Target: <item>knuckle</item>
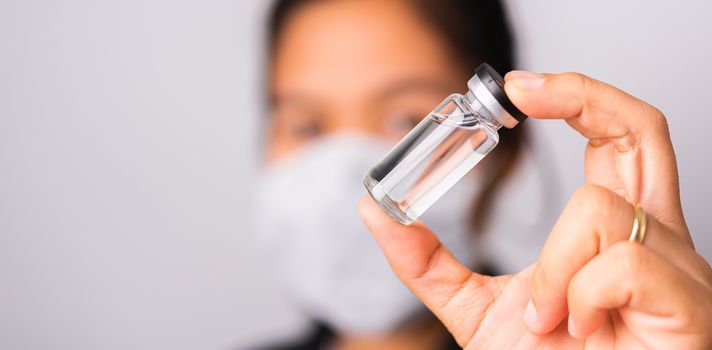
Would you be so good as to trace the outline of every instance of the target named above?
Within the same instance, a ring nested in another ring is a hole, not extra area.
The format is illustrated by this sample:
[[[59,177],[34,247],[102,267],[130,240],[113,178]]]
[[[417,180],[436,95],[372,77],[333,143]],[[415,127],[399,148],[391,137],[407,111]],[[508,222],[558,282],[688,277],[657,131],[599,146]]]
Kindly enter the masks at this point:
[[[575,80],[582,85],[584,85],[588,84],[591,79],[591,78],[579,72],[566,72],[568,73],[563,73],[563,75],[571,79]]]
[[[581,115],[588,111],[595,110],[595,105],[591,96],[595,95],[595,91],[597,86],[597,81],[579,72],[566,72],[568,73],[561,73],[563,80],[580,96],[576,99],[569,102],[575,105],[578,111],[577,114]]]
[[[712,292],[712,267],[705,259],[700,257],[701,261],[700,265],[702,266],[703,281],[707,287],[709,287]]]
[[[606,217],[608,213],[614,205],[616,201],[614,194],[605,188],[595,185],[587,185],[578,189],[574,194],[572,198],[572,202],[575,206],[578,215],[590,221],[588,222],[594,222],[602,217]]]
[[[616,249],[617,259],[620,263],[620,267],[626,281],[632,285],[638,284],[637,283],[636,279],[643,275],[641,273],[647,263],[647,255],[643,247],[639,244],[628,242],[627,241],[616,244],[612,249]]]
[[[592,91],[595,87],[596,81],[588,76],[579,72],[570,72],[564,74],[577,84],[585,94],[587,94]]]
[[[539,264],[536,269],[533,278],[533,283],[531,293],[532,293],[532,297],[536,303],[541,303],[543,300],[547,290],[551,290],[551,279],[548,272],[546,268]]]
[[[635,106],[637,114],[640,118],[640,122],[643,130],[648,133],[653,132],[654,135],[658,136],[662,135],[669,138],[669,127],[667,119],[663,112],[656,107],[642,100],[635,98]]]
[[[589,283],[586,277],[579,274],[575,274],[572,278],[568,286],[567,291],[567,297],[569,304],[570,309],[577,305],[580,299],[586,299],[586,292],[591,289],[587,288]]]
[[[650,118],[655,129],[658,130],[666,135],[669,135],[669,127],[667,119],[662,111],[655,107],[650,105],[648,105],[651,111],[649,119]]]

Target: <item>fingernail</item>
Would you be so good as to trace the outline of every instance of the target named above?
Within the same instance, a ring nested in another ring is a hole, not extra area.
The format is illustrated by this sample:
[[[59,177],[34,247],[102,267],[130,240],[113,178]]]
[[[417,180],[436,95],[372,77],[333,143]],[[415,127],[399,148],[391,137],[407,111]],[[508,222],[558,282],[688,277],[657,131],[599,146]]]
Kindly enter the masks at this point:
[[[534,330],[537,328],[537,311],[532,301],[530,300],[529,300],[524,313],[524,321],[528,326],[530,328]]]
[[[533,90],[538,88],[542,86],[545,80],[542,74],[535,73],[527,71],[520,70],[510,72],[507,76],[507,81],[510,82],[511,81],[514,85],[523,90]]]
[[[570,314],[568,317],[568,324],[567,326],[569,334],[573,336],[574,337],[576,337],[576,329],[573,318]]]

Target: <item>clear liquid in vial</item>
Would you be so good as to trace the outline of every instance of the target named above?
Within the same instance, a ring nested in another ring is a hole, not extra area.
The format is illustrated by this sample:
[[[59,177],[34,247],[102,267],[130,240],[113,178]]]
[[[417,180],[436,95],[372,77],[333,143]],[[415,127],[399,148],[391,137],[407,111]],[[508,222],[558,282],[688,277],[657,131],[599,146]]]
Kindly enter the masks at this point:
[[[457,115],[432,113],[422,121],[402,140],[366,175],[364,182],[371,195],[388,214],[401,223],[409,224],[420,216],[498,144],[498,133],[479,117],[471,114],[463,114]]]

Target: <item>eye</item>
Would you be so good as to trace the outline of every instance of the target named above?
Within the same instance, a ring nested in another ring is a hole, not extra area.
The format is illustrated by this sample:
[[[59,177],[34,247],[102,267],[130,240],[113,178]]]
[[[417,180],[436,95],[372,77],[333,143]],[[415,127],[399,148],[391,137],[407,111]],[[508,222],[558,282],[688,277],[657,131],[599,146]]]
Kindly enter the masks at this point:
[[[285,142],[300,143],[305,142],[317,137],[324,131],[324,124],[322,118],[318,112],[310,108],[300,105],[286,104],[278,104],[272,111],[274,129],[276,133],[274,136]]]
[[[314,119],[298,120],[293,121],[289,127],[289,132],[293,137],[301,139],[309,139],[314,138],[318,136],[323,132],[323,128],[319,122],[313,118]]]
[[[401,137],[415,127],[422,119],[425,114],[421,115],[416,113],[395,113],[385,118],[384,123],[384,128],[387,134],[396,137]]]

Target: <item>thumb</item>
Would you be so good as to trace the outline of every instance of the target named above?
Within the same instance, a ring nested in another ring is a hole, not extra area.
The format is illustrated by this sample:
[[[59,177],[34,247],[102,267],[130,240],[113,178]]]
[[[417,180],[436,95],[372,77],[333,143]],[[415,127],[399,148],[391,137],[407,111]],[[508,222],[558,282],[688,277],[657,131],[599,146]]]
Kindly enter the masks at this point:
[[[486,284],[490,278],[474,273],[460,263],[438,239],[426,225],[418,221],[408,226],[398,223],[392,219],[369,197],[364,197],[359,204],[359,211],[364,221],[385,254],[393,270],[401,280],[444,324],[454,336],[460,345],[467,343],[482,319],[487,306],[491,304],[494,298],[487,290]]]

